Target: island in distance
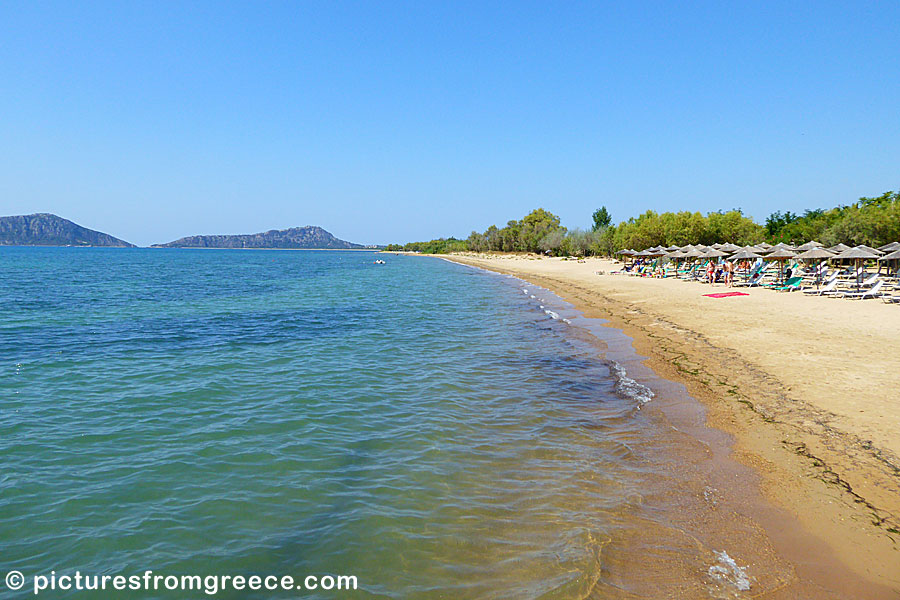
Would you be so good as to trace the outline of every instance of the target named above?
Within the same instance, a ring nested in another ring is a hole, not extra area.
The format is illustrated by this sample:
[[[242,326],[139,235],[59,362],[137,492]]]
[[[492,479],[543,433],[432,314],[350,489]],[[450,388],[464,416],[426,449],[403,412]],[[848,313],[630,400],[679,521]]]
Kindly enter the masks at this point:
[[[228,235],[201,235],[185,237],[165,244],[153,244],[152,248],[203,248],[250,249],[360,249],[373,247],[349,242],[339,239],[320,227],[314,226],[306,226],[279,230],[273,230],[252,234]]]
[[[56,215],[45,213],[0,217],[0,246],[52,246],[111,247],[134,248],[133,244],[114,237],[108,234],[89,229]]]

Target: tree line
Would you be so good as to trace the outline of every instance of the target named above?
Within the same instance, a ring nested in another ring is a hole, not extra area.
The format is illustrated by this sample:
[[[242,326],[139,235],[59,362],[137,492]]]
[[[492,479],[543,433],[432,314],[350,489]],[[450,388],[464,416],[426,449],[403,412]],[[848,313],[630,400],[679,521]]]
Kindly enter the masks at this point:
[[[542,208],[535,209],[520,220],[511,220],[502,229],[493,225],[481,233],[474,231],[466,239],[448,238],[386,246],[389,251],[416,251],[430,254],[463,251],[486,252],[529,252],[560,256],[610,255],[622,248],[642,249],[653,246],[677,246],[731,242],[742,246],[767,241],[800,244],[814,239],[828,246],[836,244],[879,246],[892,241],[900,241],[900,193],[888,192],[876,198],[863,197],[849,206],[811,210],[799,215],[789,212],[775,212],[766,219],[765,225],[758,224],[738,209],[703,214],[689,211],[657,213],[651,210],[615,225],[605,206],[594,212],[591,229],[568,229],[561,225],[560,218]]]

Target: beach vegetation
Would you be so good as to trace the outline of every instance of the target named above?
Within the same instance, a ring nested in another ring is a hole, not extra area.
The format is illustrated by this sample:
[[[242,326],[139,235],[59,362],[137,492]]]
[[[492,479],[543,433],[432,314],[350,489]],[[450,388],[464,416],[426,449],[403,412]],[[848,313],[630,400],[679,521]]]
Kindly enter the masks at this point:
[[[598,231],[607,228],[612,224],[612,217],[605,206],[602,206],[594,212],[592,216],[593,222],[592,231]]]
[[[772,213],[766,220],[766,229],[767,239],[772,242],[798,243],[813,240],[829,245],[841,243],[851,246],[862,244],[876,247],[892,241],[900,241],[900,192],[887,192],[877,197],[862,197],[856,202],[848,206],[839,206],[828,210],[822,209],[807,210],[801,215],[789,211]]]
[[[613,226],[610,213],[604,206],[593,212],[591,230],[568,229],[562,225],[558,216],[542,208],[535,209],[520,220],[511,220],[502,228],[492,225],[482,233],[474,231],[465,240],[450,238],[388,246],[389,250],[418,251],[424,253],[445,253],[463,251],[488,252],[527,252],[558,256],[610,255],[622,248],[640,249],[655,246],[683,246],[689,244],[733,243],[742,246],[763,242],[800,244],[814,239],[828,246],[842,243],[852,246],[863,244],[875,247],[894,241],[900,241],[900,192],[888,192],[876,197],[863,197],[853,204],[826,209],[810,209],[800,214],[789,211],[775,211],[761,225],[738,209],[705,213],[687,211],[658,213],[650,210]]]

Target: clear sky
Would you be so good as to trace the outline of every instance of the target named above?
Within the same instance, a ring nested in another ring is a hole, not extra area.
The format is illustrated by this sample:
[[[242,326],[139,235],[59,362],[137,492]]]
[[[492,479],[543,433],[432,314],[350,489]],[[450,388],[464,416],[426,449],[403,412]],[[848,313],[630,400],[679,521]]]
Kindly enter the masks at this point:
[[[900,12],[899,2],[470,2],[205,2],[67,2],[0,2],[0,215],[51,212],[142,245],[203,233],[243,233],[313,224],[351,241],[377,244],[464,235],[521,216],[538,205],[559,214],[568,227],[587,227],[594,208],[606,204],[617,222],[648,209],[709,211],[739,207],[759,220],[774,210],[826,207],[900,188]]]

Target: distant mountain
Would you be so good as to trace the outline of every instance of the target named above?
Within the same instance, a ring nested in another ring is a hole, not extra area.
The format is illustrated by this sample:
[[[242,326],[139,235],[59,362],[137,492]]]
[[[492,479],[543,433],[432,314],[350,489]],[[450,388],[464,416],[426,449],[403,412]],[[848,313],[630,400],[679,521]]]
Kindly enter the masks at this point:
[[[134,247],[134,245],[104,233],[85,228],[58,216],[46,213],[28,215],[0,217],[0,246],[93,246],[116,247]]]
[[[324,229],[314,226],[308,226],[279,230],[272,230],[262,233],[234,235],[203,235],[186,237],[164,244],[156,244],[151,247],[159,248],[217,248],[284,249],[350,249],[363,248],[364,246],[338,239]]]

